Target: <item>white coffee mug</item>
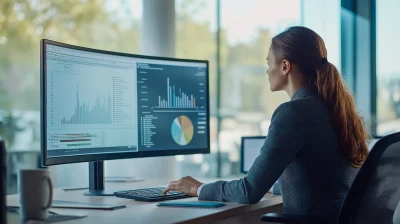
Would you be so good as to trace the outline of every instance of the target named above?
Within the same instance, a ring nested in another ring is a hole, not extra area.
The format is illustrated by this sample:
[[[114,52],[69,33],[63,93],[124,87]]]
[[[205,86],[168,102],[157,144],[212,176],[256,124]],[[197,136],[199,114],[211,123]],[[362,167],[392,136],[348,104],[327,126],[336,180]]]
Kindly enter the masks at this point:
[[[53,194],[52,183],[47,169],[26,169],[19,171],[18,182],[18,188],[20,200],[20,204],[21,218],[22,221],[35,220],[47,220],[48,210],[51,206]]]

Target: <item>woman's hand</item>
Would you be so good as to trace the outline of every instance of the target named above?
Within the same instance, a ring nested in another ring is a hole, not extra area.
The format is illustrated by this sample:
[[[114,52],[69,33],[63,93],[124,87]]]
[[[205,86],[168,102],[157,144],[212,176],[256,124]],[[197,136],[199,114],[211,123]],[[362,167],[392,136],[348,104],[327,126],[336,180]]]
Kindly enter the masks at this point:
[[[197,189],[203,184],[190,176],[186,176],[186,177],[181,178],[177,181],[172,181],[167,188],[165,188],[163,192],[165,195],[168,191],[173,190],[181,192],[190,196],[198,196],[197,193]]]

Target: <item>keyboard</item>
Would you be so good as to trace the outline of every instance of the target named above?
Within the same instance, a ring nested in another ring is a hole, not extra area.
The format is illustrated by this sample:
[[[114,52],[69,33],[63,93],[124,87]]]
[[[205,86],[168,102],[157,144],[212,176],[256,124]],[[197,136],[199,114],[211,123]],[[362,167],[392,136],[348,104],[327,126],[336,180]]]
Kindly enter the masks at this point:
[[[146,201],[151,202],[155,201],[170,200],[183,198],[192,197],[190,196],[185,194],[177,191],[170,191],[166,194],[162,193],[165,188],[161,187],[156,187],[158,188],[151,188],[139,189],[123,191],[114,192],[115,196],[118,197],[123,198],[132,199],[140,201]]]

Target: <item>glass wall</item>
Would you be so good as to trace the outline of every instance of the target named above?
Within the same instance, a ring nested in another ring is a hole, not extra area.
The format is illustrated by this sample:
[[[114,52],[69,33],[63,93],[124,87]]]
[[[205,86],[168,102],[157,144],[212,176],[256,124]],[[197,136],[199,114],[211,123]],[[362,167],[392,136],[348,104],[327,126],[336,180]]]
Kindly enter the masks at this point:
[[[65,1],[47,0],[38,1],[32,0],[1,0],[0,6],[0,136],[6,140],[8,147],[8,160],[9,171],[8,175],[11,180],[8,186],[15,185],[16,169],[21,168],[31,168],[37,166],[40,143],[40,115],[39,111],[40,103],[40,70],[40,39],[44,38],[76,45],[108,50],[135,53],[139,53],[140,24],[142,11],[141,0],[92,0],[88,1],[74,0]]]
[[[202,154],[182,156],[176,156],[178,176],[185,176],[189,175],[196,176],[215,176],[217,167],[216,159],[217,145],[217,120],[216,116],[217,110],[216,106],[217,94],[216,85],[217,69],[216,54],[217,50],[216,33],[217,29],[216,24],[216,1],[202,0],[175,0],[176,32],[176,57],[194,59],[205,60],[209,60],[209,66],[210,111],[211,115],[210,122],[210,136],[211,154]]]
[[[0,133],[7,141],[10,150],[39,150],[39,97],[40,91],[39,84],[40,74],[39,69],[40,39],[44,38],[77,45],[102,49],[135,53],[139,52],[140,15],[141,11],[135,4],[142,1],[116,1],[112,0],[80,1],[70,1],[59,4],[59,1],[23,1],[5,0],[0,3],[0,58],[0,100],[1,110],[0,118],[2,122],[0,128]]]
[[[324,41],[328,54],[327,58],[329,62],[335,65],[339,70],[343,72],[341,68],[341,54],[341,25],[340,21],[341,11],[341,0],[302,0],[300,4],[301,4],[301,25],[309,28],[313,30],[319,34]],[[348,35],[347,33],[343,35]]]
[[[221,106],[220,110],[221,120],[221,130],[219,134],[219,148],[222,154],[221,176],[239,173],[240,140],[242,136],[267,135],[271,117],[275,109],[282,103],[290,99],[284,92],[271,93],[266,73],[267,68],[266,59],[272,37],[281,32],[288,27],[294,25],[300,25],[301,13],[300,0],[277,1],[273,0],[252,0],[244,2],[239,0],[221,0],[221,63]],[[282,6],[287,6],[283,11]]]
[[[376,26],[377,46],[377,113],[377,135],[385,135],[400,130],[400,68],[398,65],[398,50],[400,46],[400,29],[398,29],[392,24],[400,19],[400,15],[398,14],[398,10],[400,7],[400,1],[394,0],[387,0],[383,1],[376,1],[376,18],[377,22]]]

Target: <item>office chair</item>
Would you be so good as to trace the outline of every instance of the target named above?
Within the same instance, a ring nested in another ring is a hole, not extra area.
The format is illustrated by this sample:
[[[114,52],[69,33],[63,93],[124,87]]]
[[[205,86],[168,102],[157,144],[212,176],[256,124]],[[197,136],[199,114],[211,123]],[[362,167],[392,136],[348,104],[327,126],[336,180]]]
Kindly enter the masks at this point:
[[[360,223],[367,224],[374,224],[378,223],[383,224],[392,224],[395,209],[400,200],[400,131],[386,136],[377,141],[371,150],[366,160],[360,169],[343,203],[339,213],[338,220],[331,220],[332,223],[345,224],[356,224]],[[316,217],[302,215],[284,214],[270,213],[261,216],[261,221],[281,223],[291,223],[295,224],[302,223],[325,223],[327,222]]]
[[[394,213],[393,218],[393,224],[400,224],[400,200],[399,202]]]

